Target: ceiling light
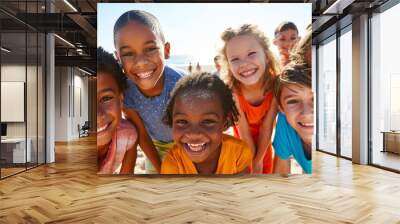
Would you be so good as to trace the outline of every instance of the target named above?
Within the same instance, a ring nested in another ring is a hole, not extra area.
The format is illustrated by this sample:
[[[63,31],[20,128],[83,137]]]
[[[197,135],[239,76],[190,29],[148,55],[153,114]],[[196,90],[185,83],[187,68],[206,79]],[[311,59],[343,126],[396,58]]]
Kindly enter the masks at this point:
[[[64,0],[64,1],[73,11],[78,12],[78,10],[69,2],[67,1],[69,0]]]
[[[4,47],[1,47],[1,51],[3,51],[7,53],[10,53],[12,51]]]
[[[79,70],[84,73],[91,76],[92,74],[89,72],[78,67],[78,71]]]
[[[344,9],[346,8],[354,2],[356,0],[336,0],[333,4],[326,9],[322,14],[326,15],[333,14],[342,14]]]
[[[65,39],[60,36],[56,34],[54,34],[56,37],[68,45],[74,48],[75,48],[75,45],[74,45]]]

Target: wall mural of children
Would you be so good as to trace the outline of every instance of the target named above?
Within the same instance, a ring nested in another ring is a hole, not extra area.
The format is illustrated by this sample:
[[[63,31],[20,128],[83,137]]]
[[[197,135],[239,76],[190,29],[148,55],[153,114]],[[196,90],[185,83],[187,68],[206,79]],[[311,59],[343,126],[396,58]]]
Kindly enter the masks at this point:
[[[241,173],[268,174],[274,173],[290,174],[290,161],[297,161],[305,173],[311,173],[311,140],[313,126],[312,95],[310,86],[311,46],[308,41],[311,37],[308,32],[301,40],[296,25],[292,22],[283,22],[275,29],[265,23],[267,17],[281,21],[295,21],[302,29],[307,23],[302,13],[294,13],[287,16],[266,14],[264,10],[252,7],[252,14],[259,13],[263,20],[255,17],[248,23],[235,28],[227,28],[225,23],[218,21],[205,23],[213,28],[213,32],[201,32],[197,29],[180,33],[179,25],[188,22],[171,19],[170,13],[181,12],[181,5],[123,4],[111,10],[101,3],[99,11],[108,13],[101,24],[114,32],[102,33],[99,37],[107,36],[107,41],[100,41],[98,45],[107,47],[108,51],[114,51],[114,57],[103,49],[99,47],[98,88],[98,174],[130,174],[134,173],[159,174],[237,174]],[[199,27],[205,20],[194,17],[190,19],[191,27]],[[184,7],[195,15],[202,5]],[[275,38],[270,41],[265,33],[270,33]],[[239,19],[229,24],[242,24]],[[279,53],[279,61],[274,57],[274,53]],[[106,66],[113,66],[114,70],[106,70]],[[136,159],[141,166],[134,167]],[[160,20],[167,29],[162,30]],[[170,55],[173,42],[174,54]],[[243,5],[241,9],[251,6]],[[234,8],[238,5],[228,5]]]

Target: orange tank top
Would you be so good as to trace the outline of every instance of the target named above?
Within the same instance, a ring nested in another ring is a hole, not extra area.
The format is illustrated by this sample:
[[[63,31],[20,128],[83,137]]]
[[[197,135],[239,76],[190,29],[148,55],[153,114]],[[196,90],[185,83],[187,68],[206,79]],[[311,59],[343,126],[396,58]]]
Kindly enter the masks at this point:
[[[268,92],[265,96],[263,101],[262,101],[260,105],[254,106],[247,102],[243,95],[238,95],[239,103],[239,105],[241,109],[244,113],[246,117],[248,123],[250,127],[250,131],[254,141],[257,142],[259,133],[259,129],[262,122],[265,116],[269,110],[272,102],[273,96],[272,92]],[[235,127],[235,136],[239,137],[239,134],[237,130],[237,127]]]
[[[243,95],[238,95],[239,105],[241,109],[245,115],[250,128],[250,132],[254,142],[257,145],[259,134],[261,124],[264,118],[270,109],[273,98],[272,90],[265,95],[264,99],[260,105],[254,106],[247,102]],[[271,146],[269,146],[266,152],[264,159],[264,164],[263,173],[272,173],[273,167],[273,151]],[[240,137],[237,125],[234,128],[234,133],[235,137],[241,138]]]

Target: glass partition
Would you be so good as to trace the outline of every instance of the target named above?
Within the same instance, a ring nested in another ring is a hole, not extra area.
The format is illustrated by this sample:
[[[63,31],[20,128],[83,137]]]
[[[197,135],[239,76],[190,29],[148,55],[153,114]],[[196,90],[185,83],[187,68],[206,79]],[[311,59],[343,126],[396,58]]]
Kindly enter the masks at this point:
[[[0,43],[1,49],[0,66],[1,96],[0,103],[2,137],[0,147],[0,178],[4,178],[41,164],[45,163],[45,61],[46,57],[45,48],[45,35],[38,30],[24,23],[19,20],[29,13],[44,13],[44,1],[1,1],[0,6],[13,11],[15,13],[7,14],[0,11]]]
[[[27,56],[27,50],[26,45],[27,37],[25,32],[16,32],[4,33],[1,34],[2,57],[1,55],[1,104],[0,108],[1,112],[1,122],[6,131],[2,134],[1,145],[2,167],[1,173],[3,178],[4,177],[20,172],[26,169],[26,162],[30,162],[31,155],[31,151],[26,149],[26,121],[25,112],[26,94]]]

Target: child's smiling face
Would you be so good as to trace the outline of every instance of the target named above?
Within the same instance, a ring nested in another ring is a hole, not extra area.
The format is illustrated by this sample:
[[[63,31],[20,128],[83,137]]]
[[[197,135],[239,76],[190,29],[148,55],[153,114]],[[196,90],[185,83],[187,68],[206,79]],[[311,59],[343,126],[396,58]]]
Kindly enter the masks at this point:
[[[121,120],[121,109],[123,96],[119,89],[116,81],[111,74],[101,72],[97,74],[97,146],[101,147],[105,146],[111,142],[114,133]]]
[[[172,114],[172,130],[174,142],[184,149],[190,159],[195,163],[200,163],[213,161],[219,159],[221,145],[225,122],[225,118],[222,104],[216,94],[208,90],[195,90],[191,92],[182,93],[176,96]]]
[[[280,54],[285,56],[288,57],[291,49],[293,48],[299,39],[297,31],[293,29],[289,29],[278,33],[276,37],[273,41],[273,43],[277,46],[280,53]]]
[[[226,56],[228,61],[229,67],[235,79],[239,81],[244,85],[252,85],[260,83],[265,72],[267,65],[266,55],[262,46],[253,35],[240,35],[235,37],[234,37],[227,42],[226,49]]]
[[[301,85],[295,84],[288,84],[282,88],[280,99],[281,105],[281,109],[285,114],[289,124],[293,127],[300,136],[303,141],[307,144],[311,144],[314,128],[314,115],[313,110],[314,108],[313,93],[311,89],[307,87]]]
[[[118,31],[115,36],[115,42],[117,51],[116,53],[119,60],[122,64],[124,70],[129,79],[135,83],[143,93],[147,95],[151,95],[151,91],[161,85],[160,79],[164,69],[165,63],[165,59],[169,57],[169,43],[163,43],[161,39],[146,26],[137,22],[129,22]],[[150,92],[149,94],[145,93]]]

